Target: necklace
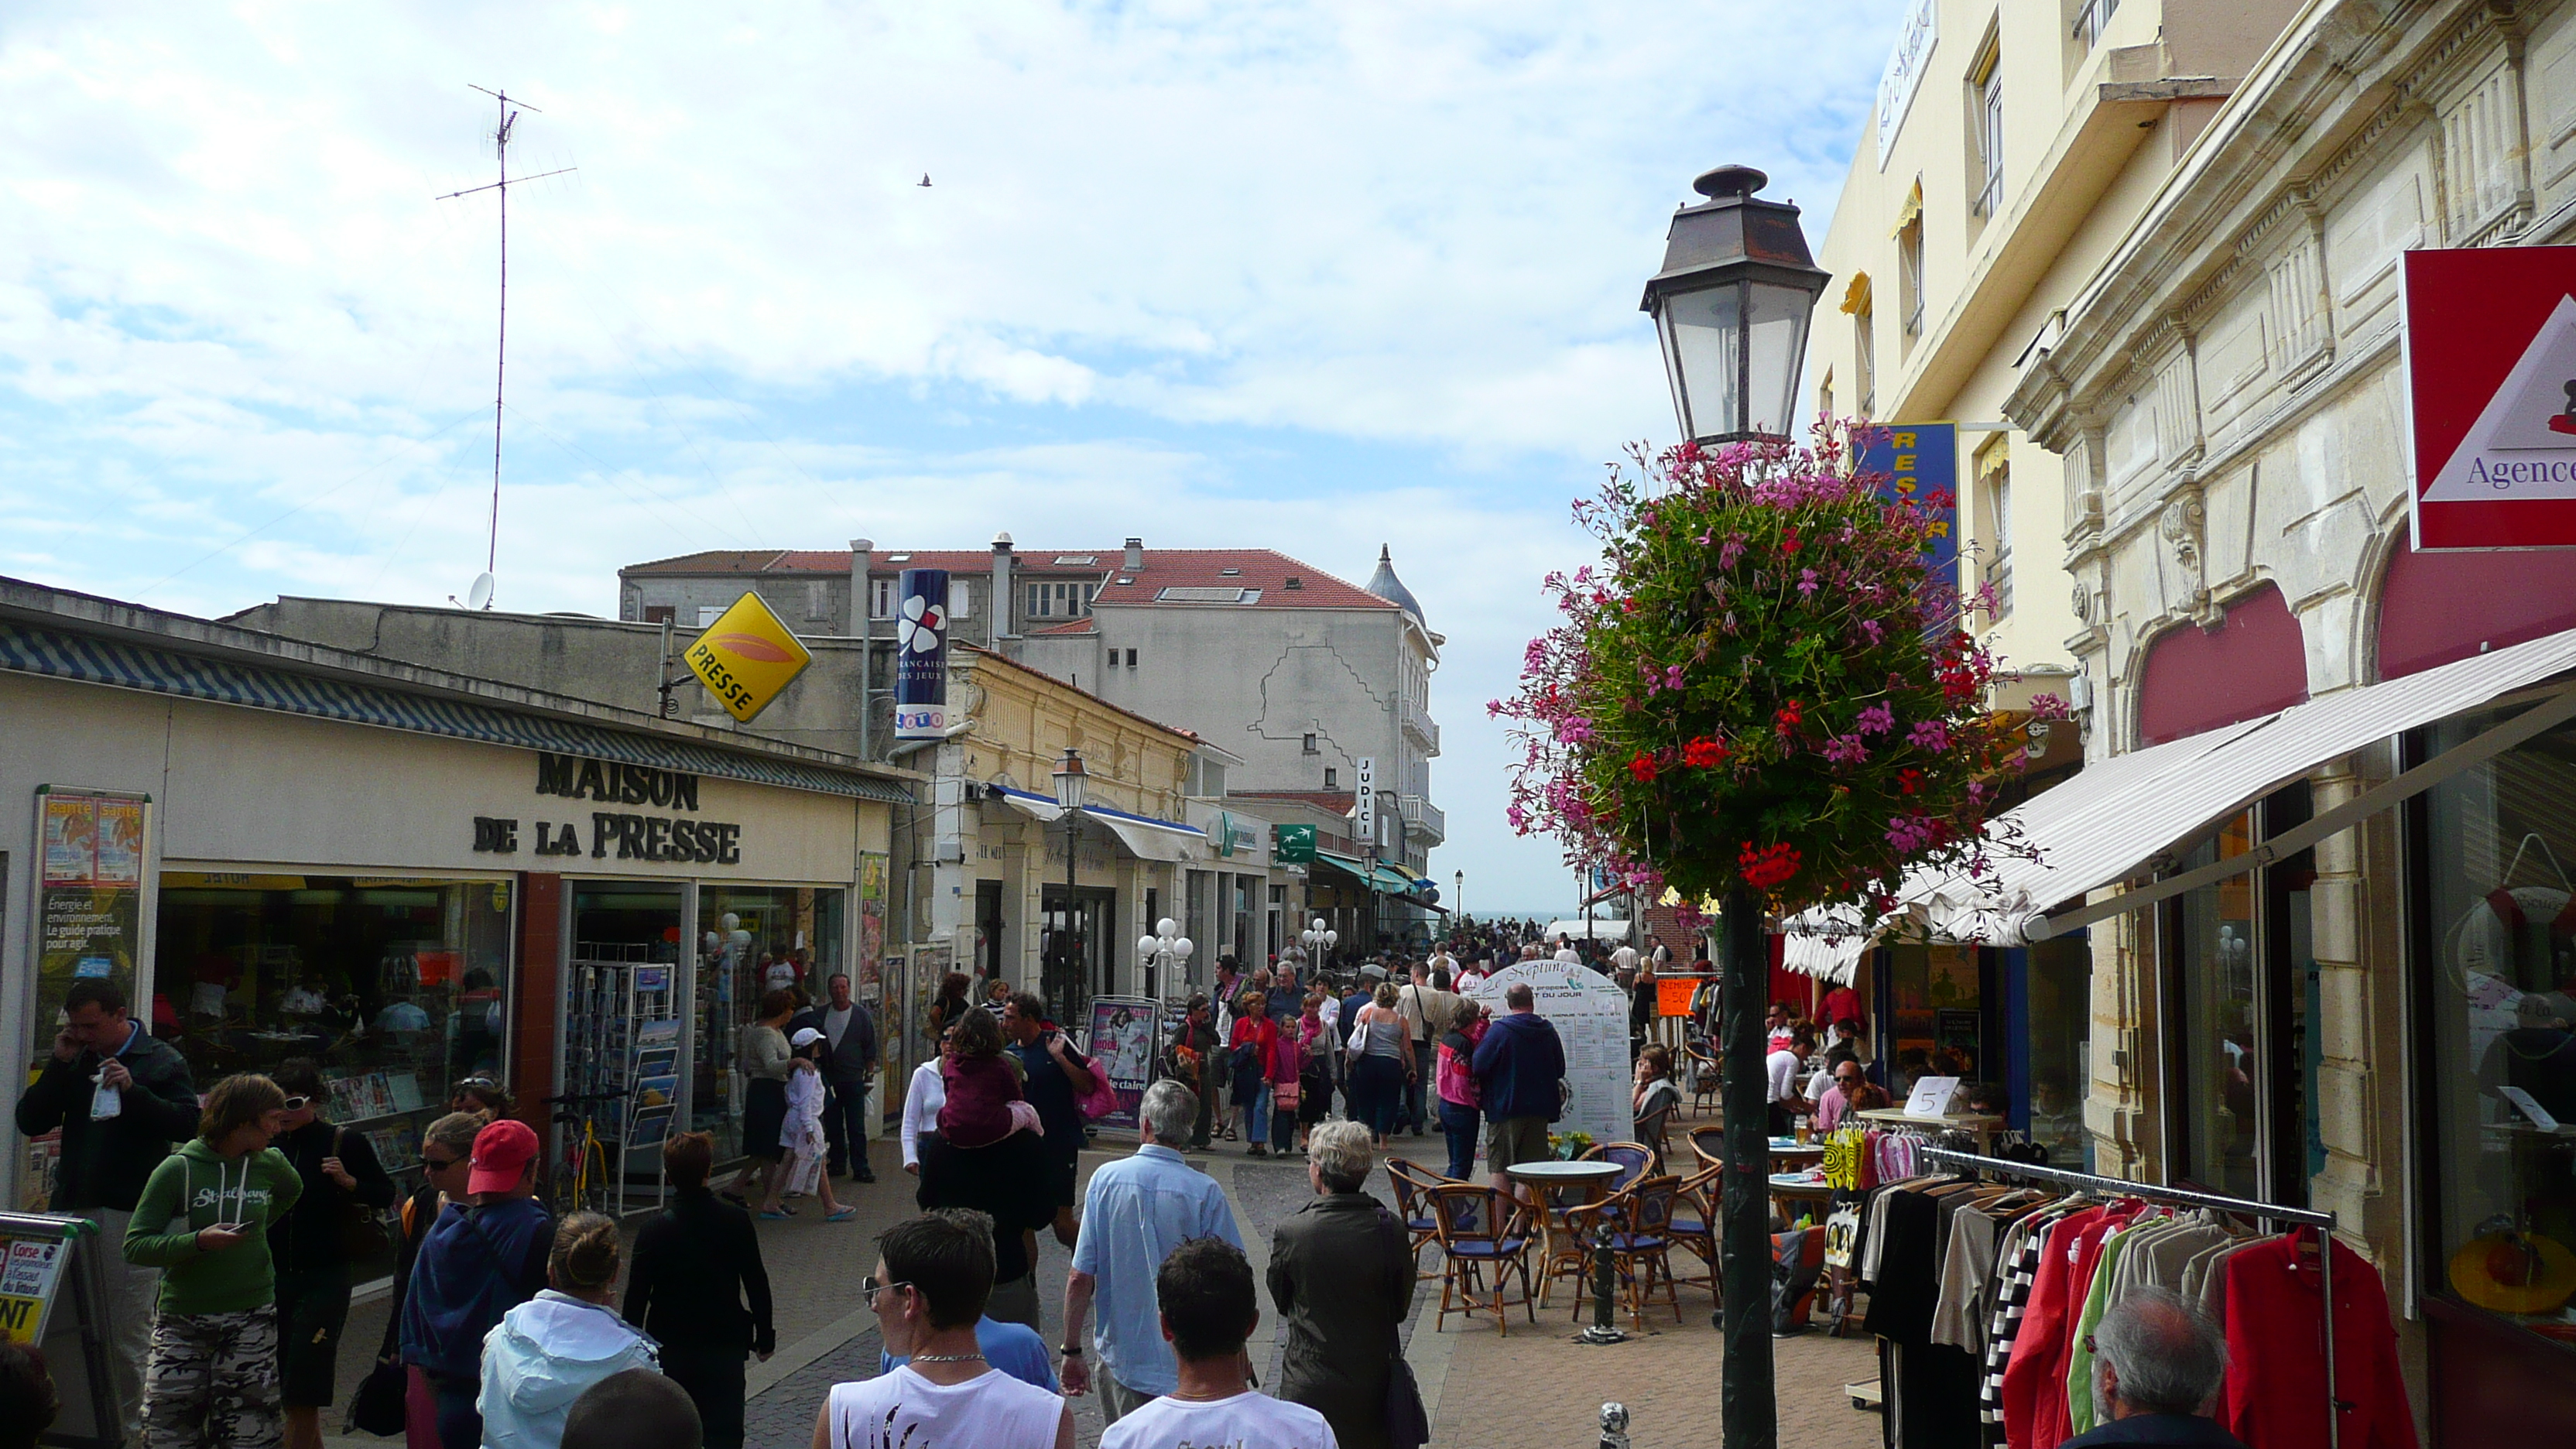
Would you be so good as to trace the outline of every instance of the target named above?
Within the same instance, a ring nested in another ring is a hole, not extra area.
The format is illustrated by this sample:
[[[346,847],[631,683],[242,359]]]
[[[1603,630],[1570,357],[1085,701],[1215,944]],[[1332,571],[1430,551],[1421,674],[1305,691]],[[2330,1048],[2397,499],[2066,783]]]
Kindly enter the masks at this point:
[[[916,1354],[909,1357],[908,1362],[912,1364],[976,1362],[984,1360],[981,1352],[963,1354],[939,1355]]]

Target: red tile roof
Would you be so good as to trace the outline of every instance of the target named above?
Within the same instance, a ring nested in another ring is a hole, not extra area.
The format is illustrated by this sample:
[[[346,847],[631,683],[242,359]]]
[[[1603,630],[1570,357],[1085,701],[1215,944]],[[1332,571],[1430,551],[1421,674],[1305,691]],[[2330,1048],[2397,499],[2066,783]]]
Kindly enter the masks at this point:
[[[1096,620],[1084,618],[1064,623],[1029,629],[1023,632],[1030,636],[1072,636],[1098,633]]]
[[[1145,568],[1132,572],[1123,568],[1123,549],[1088,550],[1097,565],[1056,565],[1056,558],[1086,556],[1074,551],[1014,550],[1014,573],[1029,576],[1075,576],[1102,580],[1095,605],[1228,607],[1200,600],[1162,600],[1157,597],[1167,588],[1239,588],[1259,591],[1252,607],[1396,609],[1396,604],[1296,559],[1269,549],[1166,549],[1145,551]],[[699,576],[768,573],[848,573],[853,555],[847,550],[728,551],[718,550],[647,562],[621,569],[621,575]],[[888,577],[906,567],[944,568],[956,573],[989,575],[993,556],[989,550],[878,550],[871,556],[870,573]],[[1301,587],[1286,587],[1293,576]]]

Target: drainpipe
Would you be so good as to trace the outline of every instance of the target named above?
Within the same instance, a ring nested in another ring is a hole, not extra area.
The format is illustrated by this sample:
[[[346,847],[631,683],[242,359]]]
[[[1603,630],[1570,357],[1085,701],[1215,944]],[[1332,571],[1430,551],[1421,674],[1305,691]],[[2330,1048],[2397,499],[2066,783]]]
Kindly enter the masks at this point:
[[[850,633],[860,640],[858,753],[861,759],[870,758],[870,738],[872,651],[869,576],[872,563],[872,540],[861,538],[850,540],[852,555],[850,570]]]

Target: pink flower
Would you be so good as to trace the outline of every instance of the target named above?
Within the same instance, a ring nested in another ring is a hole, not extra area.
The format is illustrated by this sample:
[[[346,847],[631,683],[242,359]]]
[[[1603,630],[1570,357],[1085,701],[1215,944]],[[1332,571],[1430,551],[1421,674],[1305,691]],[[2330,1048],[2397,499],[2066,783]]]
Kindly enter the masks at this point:
[[[1940,753],[1949,749],[1951,741],[1946,725],[1939,721],[1926,720],[1919,723],[1908,733],[1907,740],[1909,744],[1932,753]]]
[[[1874,734],[1887,733],[1893,729],[1894,719],[1892,708],[1884,703],[1862,710],[1856,720],[1856,732],[1864,734]]]
[[[1856,764],[1866,761],[1870,754],[1858,733],[1831,737],[1819,751],[1827,760],[1839,764]]]
[[[1819,576],[1813,568],[1801,568],[1797,589],[1802,597],[1811,597],[1820,586]]]

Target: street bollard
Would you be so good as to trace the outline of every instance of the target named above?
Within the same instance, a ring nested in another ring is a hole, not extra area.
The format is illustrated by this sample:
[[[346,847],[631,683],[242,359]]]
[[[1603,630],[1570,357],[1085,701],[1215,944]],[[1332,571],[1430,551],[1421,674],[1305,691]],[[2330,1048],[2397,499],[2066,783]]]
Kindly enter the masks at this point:
[[[1603,1403],[1600,1416],[1601,1431],[1597,1449],[1632,1449],[1628,1431],[1628,1413],[1623,1404],[1615,1402]]]
[[[1577,1341],[1585,1344],[1604,1345],[1626,1342],[1629,1336],[1615,1327],[1613,1320],[1614,1267],[1612,1248],[1612,1226],[1605,1215],[1601,1220],[1595,1235],[1592,1270],[1595,1304],[1593,1322],[1577,1337]]]

